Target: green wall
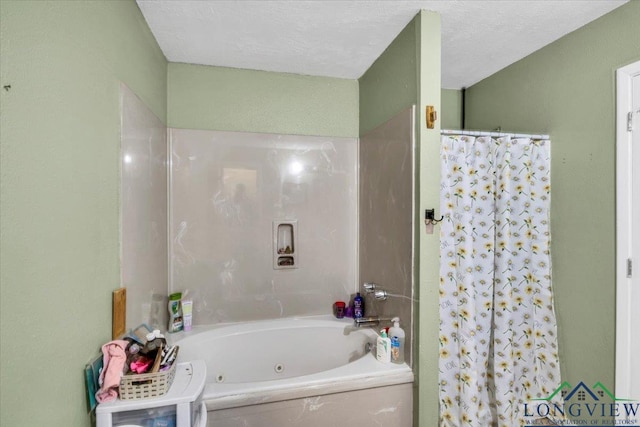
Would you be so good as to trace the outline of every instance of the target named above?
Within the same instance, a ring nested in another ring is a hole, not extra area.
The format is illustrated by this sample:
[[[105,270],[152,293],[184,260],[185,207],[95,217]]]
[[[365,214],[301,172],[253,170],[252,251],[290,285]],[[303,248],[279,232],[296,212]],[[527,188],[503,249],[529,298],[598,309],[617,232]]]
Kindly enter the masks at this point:
[[[462,90],[446,89],[442,89],[441,94],[441,128],[443,129],[458,130],[462,129]]]
[[[131,1],[84,2],[80,1],[3,1],[0,5],[1,86],[11,85],[10,91],[0,90],[1,161],[0,222],[1,231],[0,286],[0,426],[89,426],[82,367],[111,336],[111,293],[120,283],[119,241],[120,131],[120,80],[130,86],[162,120],[166,119],[166,62],[135,3]]]
[[[431,235],[424,233],[423,221],[425,209],[434,209],[439,213],[440,197],[440,134],[442,118],[435,121],[434,129],[427,129],[425,113],[427,105],[433,105],[441,118],[442,105],[441,100],[441,20],[437,13],[421,11],[419,15],[418,28],[419,74],[417,125],[418,182],[415,220],[416,241],[419,245],[416,255],[417,275],[419,282],[419,294],[418,317],[419,321],[418,406],[419,426],[438,426],[439,390],[438,384],[439,366],[439,263],[440,245],[438,229]]]
[[[175,128],[256,132],[347,137],[358,137],[358,82],[353,80],[217,67],[170,63],[168,74],[168,126]]]
[[[601,381],[612,390],[614,385],[615,309],[615,69],[640,59],[640,0],[631,2],[555,42],[475,85],[467,90],[467,127],[473,129],[493,129],[499,126],[507,130],[550,134],[552,142],[552,208],[551,212],[553,273],[556,312],[558,317],[560,354],[563,379],[575,383],[582,380],[589,384]]]
[[[417,104],[418,96],[418,70],[417,61],[418,55],[417,24],[418,17],[411,21],[381,55],[359,79],[359,127],[360,135],[364,135],[411,105]]]

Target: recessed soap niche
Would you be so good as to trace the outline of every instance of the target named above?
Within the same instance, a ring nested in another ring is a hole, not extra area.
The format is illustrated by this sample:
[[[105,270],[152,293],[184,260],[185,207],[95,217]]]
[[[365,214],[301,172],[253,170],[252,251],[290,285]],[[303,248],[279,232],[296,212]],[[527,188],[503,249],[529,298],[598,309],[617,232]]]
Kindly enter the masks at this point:
[[[297,247],[297,220],[289,221],[273,221],[273,254],[274,258],[273,269],[291,269],[298,268]]]

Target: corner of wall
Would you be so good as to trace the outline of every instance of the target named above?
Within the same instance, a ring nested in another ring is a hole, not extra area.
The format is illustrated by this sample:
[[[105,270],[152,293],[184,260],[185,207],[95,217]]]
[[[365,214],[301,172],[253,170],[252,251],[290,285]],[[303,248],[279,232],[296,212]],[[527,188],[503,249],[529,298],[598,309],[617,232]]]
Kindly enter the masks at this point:
[[[438,347],[439,313],[438,309],[439,289],[439,245],[438,230],[431,235],[426,235],[422,226],[422,213],[426,209],[439,209],[439,195],[440,173],[439,153],[441,120],[436,120],[434,129],[426,129],[425,115],[426,105],[433,105],[437,111],[441,112],[441,23],[439,14],[423,10],[419,14],[418,38],[419,42],[417,51],[419,56],[418,70],[419,86],[418,110],[416,120],[417,146],[419,151],[417,200],[415,216],[417,249],[416,256],[419,307],[417,320],[419,349],[418,353],[418,393],[416,397],[417,417],[418,425],[438,425]]]

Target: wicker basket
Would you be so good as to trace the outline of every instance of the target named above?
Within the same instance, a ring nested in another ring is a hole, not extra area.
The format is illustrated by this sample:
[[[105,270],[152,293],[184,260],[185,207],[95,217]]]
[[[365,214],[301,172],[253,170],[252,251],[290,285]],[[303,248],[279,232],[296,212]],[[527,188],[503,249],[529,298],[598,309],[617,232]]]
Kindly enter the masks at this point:
[[[177,356],[170,368],[165,371],[153,373],[125,375],[121,378],[119,389],[119,398],[125,400],[131,400],[151,398],[161,396],[167,393],[173,382],[176,370],[177,362]]]

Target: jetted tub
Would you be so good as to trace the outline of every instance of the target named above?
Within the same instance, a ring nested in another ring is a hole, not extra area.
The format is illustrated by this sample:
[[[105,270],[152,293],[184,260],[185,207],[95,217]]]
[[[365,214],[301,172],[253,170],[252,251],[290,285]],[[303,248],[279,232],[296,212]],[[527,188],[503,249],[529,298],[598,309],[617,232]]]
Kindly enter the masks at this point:
[[[204,360],[207,367],[207,382],[203,396],[211,420],[218,419],[212,412],[237,408],[233,413],[220,413],[228,420],[233,419],[239,422],[218,422],[210,425],[268,425],[273,422],[284,423],[282,418],[266,419],[264,414],[258,416],[255,407],[249,411],[258,422],[247,422],[247,412],[237,412],[240,407],[287,401],[299,401],[307,409],[310,399],[315,399],[314,421],[306,421],[320,425],[329,422],[339,409],[333,402],[326,410],[328,418],[318,418],[318,402],[332,400],[321,396],[364,391],[375,388],[402,385],[402,396],[391,394],[388,401],[395,402],[391,411],[397,417],[398,405],[410,411],[402,417],[411,419],[411,390],[414,377],[411,368],[406,364],[384,364],[377,361],[368,346],[375,343],[377,334],[370,328],[355,328],[351,319],[340,320],[324,317],[292,318],[235,324],[223,326],[195,327],[192,331],[172,335],[172,341],[180,347],[179,360]],[[367,395],[364,400],[374,402]],[[273,415],[273,407],[266,411]],[[348,395],[352,404],[354,396]],[[391,408],[385,403],[386,412]],[[403,423],[390,425],[412,425]],[[369,408],[374,412],[379,408]]]

